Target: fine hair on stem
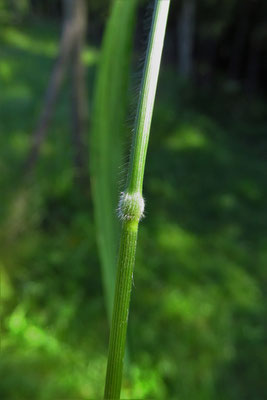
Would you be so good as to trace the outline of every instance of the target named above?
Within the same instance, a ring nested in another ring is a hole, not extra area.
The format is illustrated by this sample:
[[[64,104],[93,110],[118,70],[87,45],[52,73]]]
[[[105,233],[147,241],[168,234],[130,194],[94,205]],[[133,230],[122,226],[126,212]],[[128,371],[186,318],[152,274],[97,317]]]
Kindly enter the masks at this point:
[[[138,225],[144,213],[143,184],[144,173],[148,142],[155,98],[161,58],[164,40],[170,0],[155,0],[153,15],[149,37],[137,111],[135,122],[133,142],[131,150],[129,167],[126,187],[120,198],[119,205],[119,215],[122,221],[122,226],[117,267],[117,272],[111,329],[110,333],[108,357],[104,399],[120,399],[126,338],[133,273],[137,241]]]

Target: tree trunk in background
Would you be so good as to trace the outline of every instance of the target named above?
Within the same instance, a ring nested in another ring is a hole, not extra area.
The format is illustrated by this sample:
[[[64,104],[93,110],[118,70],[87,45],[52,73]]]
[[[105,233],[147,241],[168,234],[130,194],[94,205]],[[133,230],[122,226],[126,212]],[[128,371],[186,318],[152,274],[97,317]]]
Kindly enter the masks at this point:
[[[85,69],[82,62],[82,52],[84,47],[87,24],[87,9],[85,0],[76,0],[76,6],[75,11],[76,15],[75,20],[75,39],[72,56],[72,115],[72,136],[74,147],[74,154],[75,176],[80,185],[84,187],[88,184],[89,178],[87,175],[87,169],[85,157],[85,136],[84,138],[87,122],[87,108],[86,90]]]
[[[46,93],[42,112],[35,131],[33,132],[32,145],[26,163],[26,174],[31,174],[39,154],[41,146],[46,136],[49,123],[51,119],[58,96],[59,91],[63,80],[67,64],[69,60],[75,37],[75,17],[74,8],[75,0],[63,0],[64,13],[62,33],[59,48],[59,52],[48,86]]]
[[[239,9],[238,16],[239,23],[237,26],[234,37],[229,67],[229,75],[232,80],[237,80],[240,78],[241,68],[243,60],[244,53],[246,49],[246,45],[248,32],[250,23],[250,13],[252,2],[249,0],[242,0],[239,5]]]
[[[196,5],[195,0],[184,0],[182,5],[178,22],[177,30],[178,38],[178,69],[179,73],[183,78],[188,79],[192,75],[193,67],[193,42],[195,26],[195,11]]]

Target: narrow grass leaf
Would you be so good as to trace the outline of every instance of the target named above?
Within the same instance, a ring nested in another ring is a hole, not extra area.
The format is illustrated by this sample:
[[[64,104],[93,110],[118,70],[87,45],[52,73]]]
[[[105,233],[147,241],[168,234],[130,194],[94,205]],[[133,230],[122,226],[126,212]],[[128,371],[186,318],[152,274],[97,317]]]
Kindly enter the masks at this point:
[[[107,311],[110,319],[114,292],[116,261],[119,228],[116,213],[116,207],[119,191],[118,182],[119,168],[122,164],[122,137],[125,130],[125,123],[129,74],[129,69],[132,45],[132,40],[137,0],[114,0],[104,37],[94,95],[94,99],[90,148],[90,160],[92,191],[96,226],[104,289],[107,305]]]

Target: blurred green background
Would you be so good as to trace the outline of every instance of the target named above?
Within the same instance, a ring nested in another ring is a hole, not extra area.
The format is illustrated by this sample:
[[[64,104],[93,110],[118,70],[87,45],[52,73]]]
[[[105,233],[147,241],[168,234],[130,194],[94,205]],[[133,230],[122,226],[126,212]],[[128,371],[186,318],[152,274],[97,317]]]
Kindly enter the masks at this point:
[[[129,322],[128,359],[121,398],[136,399],[241,400],[264,400],[267,392],[266,286],[267,282],[267,184],[267,106],[266,101],[267,77],[267,31],[266,27],[267,5],[265,0],[201,0],[175,1],[171,5],[169,21],[152,126],[145,178],[146,217],[140,225],[140,229]],[[103,393],[109,332],[107,299],[104,295],[101,265],[89,175],[90,146],[88,142],[94,110],[92,105],[104,31],[109,18],[111,1],[88,0],[86,40],[82,55],[86,73],[87,123],[84,133],[85,164],[77,165],[75,142],[71,132],[72,92],[68,67],[43,144],[29,177],[24,169],[58,50],[62,21],[62,1],[39,0],[7,1],[0,0],[0,226],[1,315],[0,397],[4,400],[100,399]],[[142,43],[146,38],[147,1],[140,1],[138,5],[127,103],[135,103],[136,71],[140,70],[138,59],[144,55]],[[128,154],[132,121],[125,121],[125,135],[122,139],[122,146]],[[76,179],[77,167],[85,168],[83,180]],[[124,178],[127,167],[122,163],[118,178]]]

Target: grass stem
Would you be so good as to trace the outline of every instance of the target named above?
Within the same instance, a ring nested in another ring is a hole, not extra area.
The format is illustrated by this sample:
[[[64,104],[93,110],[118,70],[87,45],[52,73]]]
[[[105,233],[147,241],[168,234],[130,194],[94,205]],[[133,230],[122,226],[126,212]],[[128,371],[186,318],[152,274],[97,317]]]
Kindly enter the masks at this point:
[[[143,215],[144,207],[144,201],[142,195],[143,181],[147,149],[156,90],[163,46],[170,0],[156,0],[154,10],[144,68],[137,114],[135,123],[134,138],[130,160],[130,166],[127,181],[126,190],[122,194],[119,205],[119,214],[122,220],[122,228],[119,253],[111,330],[110,336],[108,358],[104,399],[120,399],[123,365],[129,308],[136,249],[138,228],[139,222]]]

